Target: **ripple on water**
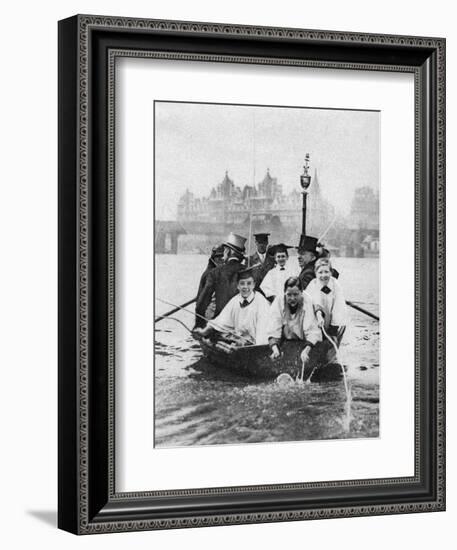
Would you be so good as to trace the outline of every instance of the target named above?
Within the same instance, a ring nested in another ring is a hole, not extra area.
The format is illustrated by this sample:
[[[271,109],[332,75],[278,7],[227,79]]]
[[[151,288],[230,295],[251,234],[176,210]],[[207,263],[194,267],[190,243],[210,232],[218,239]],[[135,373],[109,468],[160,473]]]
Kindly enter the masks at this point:
[[[273,382],[259,383],[216,368],[203,358],[199,346],[181,324],[165,319],[158,324],[154,336],[155,362],[155,444],[159,447],[255,443],[273,441],[292,441],[379,437],[379,323],[350,309],[351,322],[345,334],[340,351],[341,360],[347,367],[347,376],[351,389],[351,402],[349,431],[347,424],[346,395],[343,381],[321,384],[299,385],[295,384],[282,386]],[[207,260],[202,256],[168,256],[157,262],[157,285],[164,297],[174,295],[173,302],[182,303],[195,292],[199,277]],[[349,297],[364,302],[377,302],[377,288],[367,285],[367,272],[377,273],[377,261],[345,259],[338,259],[337,269],[343,266],[340,279]],[[178,289],[174,287],[167,293],[167,285],[171,283],[169,273],[177,272],[177,261],[181,272],[198,274],[194,277],[183,278]],[[193,316],[184,312],[173,315],[190,327],[194,321]]]

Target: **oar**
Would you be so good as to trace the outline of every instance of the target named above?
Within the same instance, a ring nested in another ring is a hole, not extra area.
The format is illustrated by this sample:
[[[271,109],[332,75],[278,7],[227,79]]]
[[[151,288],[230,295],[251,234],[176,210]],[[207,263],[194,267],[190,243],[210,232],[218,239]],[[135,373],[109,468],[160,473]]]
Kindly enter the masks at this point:
[[[350,301],[347,301],[346,299],[346,304],[358,311],[363,313],[372,318],[379,321],[380,317],[364,309]]]
[[[178,322],[180,324],[187,330],[192,334],[192,331],[185,323],[178,319],[173,317],[168,317],[168,320],[172,320]]]
[[[212,319],[210,322],[214,328],[220,332],[230,334],[235,337],[242,340],[247,343],[253,345],[256,344],[249,339],[244,337],[240,337],[237,333],[219,325],[219,327]],[[196,316],[206,321],[209,321],[205,317],[201,315],[191,311],[182,306],[178,306],[172,303],[156,297],[156,301],[157,300],[165,304],[173,306],[178,309],[174,310],[176,311],[181,310]]]
[[[171,310],[155,318],[154,322],[157,322],[175,313],[181,309],[193,303],[197,300],[197,297],[193,298],[193,299],[186,302],[180,306],[177,306]]]

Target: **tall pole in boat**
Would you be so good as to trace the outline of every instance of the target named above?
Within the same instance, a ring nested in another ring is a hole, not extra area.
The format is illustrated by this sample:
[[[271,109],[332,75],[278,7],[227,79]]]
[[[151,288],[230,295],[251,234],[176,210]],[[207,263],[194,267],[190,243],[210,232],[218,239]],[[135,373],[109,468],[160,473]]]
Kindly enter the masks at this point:
[[[300,175],[300,183],[302,188],[301,192],[303,196],[302,203],[302,234],[306,236],[306,229],[307,199],[308,189],[311,183],[311,177],[309,174],[309,161],[310,157],[309,153],[306,153],[303,168],[303,174]]]

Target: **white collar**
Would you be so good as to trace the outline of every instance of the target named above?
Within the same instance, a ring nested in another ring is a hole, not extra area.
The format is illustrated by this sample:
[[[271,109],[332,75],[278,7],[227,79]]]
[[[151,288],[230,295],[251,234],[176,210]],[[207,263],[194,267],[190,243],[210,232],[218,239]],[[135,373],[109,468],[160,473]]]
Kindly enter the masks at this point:
[[[240,293],[239,299],[240,297],[240,305],[245,299],[247,300],[249,304],[251,304],[255,297],[255,291],[254,291],[247,297],[249,298],[243,298]]]
[[[319,289],[320,290],[326,286],[331,290],[333,290],[332,276],[331,278],[330,276],[329,282],[326,284],[321,283],[316,277],[317,285]]]

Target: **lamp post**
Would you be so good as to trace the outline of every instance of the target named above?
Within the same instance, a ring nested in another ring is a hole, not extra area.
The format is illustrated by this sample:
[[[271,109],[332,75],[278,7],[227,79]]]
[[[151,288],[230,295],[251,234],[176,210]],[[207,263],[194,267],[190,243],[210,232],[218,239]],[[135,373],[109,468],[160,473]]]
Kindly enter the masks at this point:
[[[301,192],[303,196],[302,209],[302,234],[306,236],[306,215],[307,197],[308,189],[311,183],[311,177],[309,174],[309,157],[310,159],[309,153],[306,153],[303,168],[303,174],[300,175],[300,183],[302,188]]]

